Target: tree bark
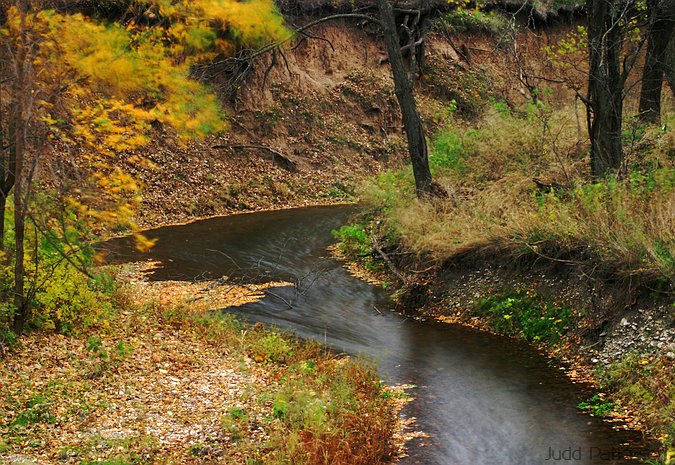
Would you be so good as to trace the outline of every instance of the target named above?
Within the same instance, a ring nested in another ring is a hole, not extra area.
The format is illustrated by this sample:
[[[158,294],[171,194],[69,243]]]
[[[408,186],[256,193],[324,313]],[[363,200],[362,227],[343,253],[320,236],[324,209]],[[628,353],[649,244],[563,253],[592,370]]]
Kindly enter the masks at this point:
[[[393,9],[388,0],[377,0],[378,7],[384,35],[384,39],[393,76],[395,87],[395,93],[401,109],[415,181],[417,198],[425,198],[430,196],[432,192],[432,179],[428,161],[428,150],[423,125],[417,109],[416,102],[414,97],[412,79],[406,69],[400,47],[400,42],[395,21]]]
[[[648,0],[648,11],[651,16],[647,33],[647,49],[642,78],[642,84],[639,108],[639,116],[642,121],[658,124],[660,120],[661,100],[661,95],[667,48],[673,34],[673,28],[675,24],[675,0]]]
[[[675,34],[673,34],[669,42],[665,55],[664,70],[666,79],[668,83],[672,93],[675,94]]]
[[[17,42],[17,49],[15,57],[15,72],[14,95],[16,102],[16,111],[12,116],[15,129],[14,141],[14,175],[15,179],[14,196],[15,246],[15,259],[14,276],[15,280],[14,299],[15,312],[13,328],[17,333],[22,333],[28,320],[29,305],[25,297],[25,269],[24,265],[25,249],[25,214],[23,176],[23,168],[25,152],[25,134],[27,122],[25,118],[25,109],[28,87],[26,68],[28,57],[27,31],[26,26],[27,5],[26,0],[20,0],[18,4],[20,19],[20,36]]]
[[[0,157],[0,250],[4,250],[5,228],[5,216],[4,214],[8,197],[14,186],[15,178],[16,147],[15,143],[16,139],[16,106],[13,102],[9,107],[8,115],[7,134],[3,141],[7,140],[7,149],[2,151],[2,157]]]
[[[619,0],[588,0],[589,27],[588,31],[589,53],[589,83],[588,87],[589,123],[589,134],[591,141],[591,173],[593,177],[600,178],[611,172],[618,172],[623,162],[622,132],[623,99],[624,81],[621,71],[621,52],[623,37],[623,30],[619,23],[622,12]]]

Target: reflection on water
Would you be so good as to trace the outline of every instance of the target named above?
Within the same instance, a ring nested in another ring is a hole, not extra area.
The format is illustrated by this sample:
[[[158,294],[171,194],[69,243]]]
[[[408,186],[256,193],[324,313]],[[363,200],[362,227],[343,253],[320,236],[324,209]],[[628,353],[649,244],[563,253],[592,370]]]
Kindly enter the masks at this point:
[[[158,245],[143,257],[160,260],[163,264],[150,278],[157,280],[189,280],[227,276],[258,282],[281,279],[296,285],[273,289],[263,301],[228,310],[239,314],[249,321],[271,323],[292,330],[300,336],[324,341],[338,351],[369,356],[376,360],[381,374],[388,382],[415,384],[414,401],[405,413],[418,419],[418,427],[432,436],[413,446],[402,464],[447,465],[537,465],[555,463],[585,465],[641,463],[622,457],[642,452],[641,436],[632,432],[615,432],[604,423],[577,411],[578,391],[560,372],[532,349],[519,342],[461,327],[412,321],[391,312],[388,297],[382,290],[351,277],[336,260],[327,257],[326,247],[332,242],[330,231],[344,222],[352,211],[352,207],[316,207],[209,219],[187,225],[161,228],[148,233],[149,238],[158,238]],[[126,238],[110,245],[124,259],[134,259],[123,251],[133,250]]]

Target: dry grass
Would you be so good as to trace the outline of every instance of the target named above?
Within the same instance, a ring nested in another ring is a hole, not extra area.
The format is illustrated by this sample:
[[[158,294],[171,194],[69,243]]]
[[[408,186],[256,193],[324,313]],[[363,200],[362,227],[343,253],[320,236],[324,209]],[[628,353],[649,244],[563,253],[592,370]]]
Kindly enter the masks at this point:
[[[675,191],[675,168],[672,155],[675,150],[675,132],[668,122],[661,128],[640,129],[638,141],[627,148],[631,173],[623,180],[610,179],[592,184],[587,175],[588,158],[584,132],[580,131],[575,111],[571,108],[547,113],[531,107],[515,117],[500,107],[492,111],[474,128],[450,129],[438,134],[430,160],[438,182],[446,187],[450,198],[422,204],[413,197],[412,178],[407,171],[385,174],[363,189],[363,197],[370,206],[384,211],[388,224],[408,247],[443,260],[471,248],[495,246],[523,253],[543,254],[549,250],[582,252],[583,258],[593,257],[622,273],[648,274],[672,280],[675,276]],[[554,189],[538,187],[535,180]]]

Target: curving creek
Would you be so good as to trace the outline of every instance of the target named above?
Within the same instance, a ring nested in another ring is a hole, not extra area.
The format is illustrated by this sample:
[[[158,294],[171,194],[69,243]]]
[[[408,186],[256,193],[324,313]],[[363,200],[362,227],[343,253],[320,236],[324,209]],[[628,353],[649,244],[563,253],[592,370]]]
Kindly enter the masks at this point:
[[[184,225],[159,228],[148,232],[147,237],[158,239],[157,245],[141,258],[158,259],[163,265],[151,274],[151,280],[190,280],[228,276],[254,282],[281,280],[297,283],[293,286],[272,289],[263,300],[226,311],[237,313],[250,322],[272,323],[292,331],[302,337],[323,340],[337,351],[373,357],[385,382],[416,385],[410,392],[416,399],[404,410],[404,415],[418,418],[416,428],[429,434],[428,438],[414,440],[409,446],[409,456],[401,460],[401,464],[456,465],[627,464],[642,463],[626,456],[645,455],[641,434],[631,431],[615,431],[606,424],[579,411],[576,406],[583,396],[561,371],[530,347],[513,340],[454,325],[441,325],[410,320],[390,311],[389,298],[383,290],[352,277],[326,250],[333,241],[331,230],[344,224],[354,207],[317,207],[219,217]],[[114,240],[111,248],[119,253],[122,260],[138,259],[128,239]]]

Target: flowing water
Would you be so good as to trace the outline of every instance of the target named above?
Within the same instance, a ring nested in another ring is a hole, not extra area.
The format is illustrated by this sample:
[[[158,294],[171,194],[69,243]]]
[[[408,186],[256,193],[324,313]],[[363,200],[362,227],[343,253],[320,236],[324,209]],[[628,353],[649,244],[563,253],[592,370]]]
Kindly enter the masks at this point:
[[[274,288],[262,301],[227,310],[239,314],[248,321],[270,323],[291,330],[302,337],[324,341],[338,351],[369,356],[377,362],[380,373],[387,382],[412,384],[416,386],[411,392],[415,399],[405,411],[405,415],[417,417],[417,428],[431,435],[428,439],[415,440],[402,464],[449,465],[534,465],[557,463],[584,465],[641,463],[624,457],[644,453],[641,436],[634,432],[615,431],[602,422],[578,411],[579,391],[560,370],[528,346],[513,340],[457,326],[417,322],[391,312],[389,298],[383,290],[352,277],[325,250],[333,242],[331,231],[345,222],[353,211],[353,207],[314,207],[300,209],[220,217],[180,226],[164,227],[148,232],[147,236],[158,239],[157,245],[141,258],[159,259],[163,265],[149,277],[155,280],[190,280],[228,276],[252,282],[279,280],[294,282],[293,286]],[[111,247],[125,259],[133,259],[129,239],[115,240]]]

